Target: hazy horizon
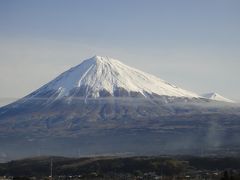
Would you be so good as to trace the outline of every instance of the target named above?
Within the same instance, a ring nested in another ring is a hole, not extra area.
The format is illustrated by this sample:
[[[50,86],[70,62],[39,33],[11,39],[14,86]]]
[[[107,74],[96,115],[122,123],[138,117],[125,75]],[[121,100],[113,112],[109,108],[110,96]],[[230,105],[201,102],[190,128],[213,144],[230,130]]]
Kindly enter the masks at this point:
[[[240,62],[240,38],[239,34],[240,22],[239,1],[201,1],[195,2],[187,0],[181,1],[174,0],[170,1],[125,1],[114,2],[109,0],[97,1],[67,1],[61,0],[45,1],[32,1],[28,0],[18,1],[8,1],[0,0],[0,21],[1,25],[0,34],[0,82],[1,86],[0,101],[0,106],[27,95],[51,80],[64,71],[95,55],[108,56],[118,59],[128,65],[154,75],[180,87],[200,94],[210,92],[216,92],[235,101],[240,101],[240,86],[238,82]]]

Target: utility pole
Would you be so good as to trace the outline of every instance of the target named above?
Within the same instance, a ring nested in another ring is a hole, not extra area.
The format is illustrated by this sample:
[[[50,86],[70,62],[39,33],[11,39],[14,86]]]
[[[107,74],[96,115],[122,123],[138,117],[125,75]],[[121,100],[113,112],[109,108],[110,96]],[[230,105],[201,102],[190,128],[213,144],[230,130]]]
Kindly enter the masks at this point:
[[[51,157],[50,168],[50,180],[53,180],[53,162]]]

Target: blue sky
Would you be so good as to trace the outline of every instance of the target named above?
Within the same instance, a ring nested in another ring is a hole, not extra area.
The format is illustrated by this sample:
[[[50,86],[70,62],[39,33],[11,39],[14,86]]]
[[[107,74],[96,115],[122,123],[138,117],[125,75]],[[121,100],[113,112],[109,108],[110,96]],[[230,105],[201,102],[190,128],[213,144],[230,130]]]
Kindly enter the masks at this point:
[[[240,0],[203,0],[199,1],[185,0],[123,0],[119,1],[107,0],[43,0],[39,1],[27,0],[0,0],[0,81],[1,89],[0,98],[12,97],[17,98],[24,96],[52,79],[60,73],[79,63],[84,59],[97,54],[116,58],[127,64],[148,72],[186,89],[201,93],[214,91],[235,100],[240,100],[240,85],[239,81],[240,73],[239,69],[240,65]]]

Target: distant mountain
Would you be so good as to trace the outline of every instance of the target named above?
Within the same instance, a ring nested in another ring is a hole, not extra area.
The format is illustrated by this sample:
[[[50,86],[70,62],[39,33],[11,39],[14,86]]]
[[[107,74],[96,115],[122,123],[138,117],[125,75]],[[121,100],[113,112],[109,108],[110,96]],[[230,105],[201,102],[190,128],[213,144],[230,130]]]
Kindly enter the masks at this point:
[[[213,92],[211,93],[202,94],[201,96],[208,99],[212,100],[225,102],[234,103],[234,101],[224,97],[218,94],[218,93]]]
[[[94,56],[67,71],[37,90],[23,98],[0,109],[0,156],[3,160],[38,155],[50,155],[79,156],[98,154],[116,154],[132,155],[140,154],[144,155],[155,154],[187,154],[200,153],[204,147],[204,153],[225,153],[224,149],[231,149],[234,155],[238,152],[240,129],[240,108],[235,104],[227,103],[200,96],[193,92],[185,90],[149,74],[125,65],[117,60],[106,57]]]

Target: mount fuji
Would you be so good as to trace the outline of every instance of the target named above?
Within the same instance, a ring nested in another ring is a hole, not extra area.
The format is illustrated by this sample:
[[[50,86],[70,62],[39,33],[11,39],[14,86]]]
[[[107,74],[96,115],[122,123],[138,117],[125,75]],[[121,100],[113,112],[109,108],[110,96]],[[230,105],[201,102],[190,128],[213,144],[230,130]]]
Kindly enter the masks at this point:
[[[31,98],[46,97],[56,99],[67,97],[71,99],[73,97],[95,98],[104,97],[141,97],[148,98],[152,96],[186,97],[187,98],[199,98],[200,96],[195,93],[179,88],[173,85],[154,76],[133,68],[126,65],[115,59],[106,57],[95,56],[91,58],[84,61],[80,64],[63,73],[59,76],[35,92],[34,92],[27,97]]]
[[[101,154],[169,154],[194,154],[204,147],[208,153],[222,153],[222,149],[234,147],[233,153],[239,152],[240,143],[239,139],[240,131],[240,108],[235,104],[221,101],[226,99],[212,98],[208,96],[201,96],[193,92],[185,90],[149,74],[128,66],[115,59],[107,57],[95,56],[87,60],[63,73],[37,90],[17,101],[1,108],[0,109],[0,160],[38,155],[68,155],[68,156]]]

